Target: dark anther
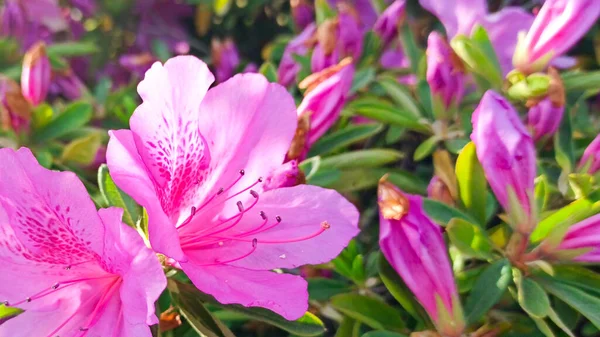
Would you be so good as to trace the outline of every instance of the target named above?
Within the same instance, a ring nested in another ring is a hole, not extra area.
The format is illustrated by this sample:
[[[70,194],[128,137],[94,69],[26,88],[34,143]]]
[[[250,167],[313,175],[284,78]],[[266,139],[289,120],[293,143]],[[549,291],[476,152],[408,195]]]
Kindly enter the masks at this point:
[[[260,211],[259,215],[260,215],[263,220],[266,220],[267,218],[266,213],[264,211]]]
[[[86,327],[80,327],[79,330],[82,331],[87,331],[90,329]]]
[[[244,171],[243,169],[239,171],[239,174],[243,176],[245,173],[245,169]]]
[[[220,188],[218,192],[217,191],[217,195],[219,195],[223,193],[224,192],[224,188]]]
[[[263,182],[263,178],[261,177],[259,177],[258,180],[258,182]]]
[[[1,302],[6,306],[9,306],[9,301],[6,300],[6,301]]]
[[[258,198],[258,193],[253,190],[250,190],[250,194],[255,198]]]
[[[244,208],[242,202],[240,201],[239,200],[236,204],[240,213],[244,212]]]
[[[69,266],[67,266],[66,265],[65,270],[70,270],[71,268],[70,264]]]
[[[59,283],[55,283],[51,288],[55,290],[59,288],[60,284]]]
[[[256,247],[258,242],[257,238],[254,238],[252,241],[252,247],[254,248]]]
[[[29,303],[33,300],[29,297],[27,297],[25,301],[28,303]]]
[[[276,220],[278,223],[282,221],[282,218],[280,216],[276,216]]]
[[[195,215],[196,211],[197,210],[195,206],[192,206],[191,209],[191,214],[192,216]]]

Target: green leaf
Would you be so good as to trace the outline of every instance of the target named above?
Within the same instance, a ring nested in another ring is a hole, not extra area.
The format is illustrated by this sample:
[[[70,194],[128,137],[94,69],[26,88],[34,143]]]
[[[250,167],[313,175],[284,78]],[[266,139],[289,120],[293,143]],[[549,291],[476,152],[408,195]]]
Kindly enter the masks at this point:
[[[539,330],[547,337],[555,337],[554,333],[550,327],[543,319],[535,317],[531,317],[531,318],[535,323]]]
[[[570,337],[575,337],[575,336],[568,326],[567,326],[555,311],[551,308],[549,308],[548,315],[549,318],[564,332]]]
[[[554,273],[551,277],[563,283],[568,284],[581,289],[598,297],[600,297],[600,274],[581,266],[573,265],[555,265],[553,268]]]
[[[362,337],[407,337],[407,336],[402,334],[388,331],[371,331],[362,335]]]
[[[366,150],[362,150],[347,152],[341,154],[328,157],[321,159],[320,168],[325,169],[335,168],[340,169],[354,168],[377,167],[396,162],[403,157],[403,154],[397,151],[389,149],[368,149]]]
[[[475,221],[468,215],[455,208],[448,205],[439,201],[427,198],[424,198],[423,202],[423,206],[426,213],[435,221],[440,225],[445,226],[454,218],[459,218],[469,222],[474,223]]]
[[[340,294],[331,299],[332,306],[346,315],[374,329],[401,331],[405,329],[405,325],[401,313],[384,302],[376,299],[356,294]]]
[[[334,337],[353,337],[354,335],[355,326],[360,323],[349,317],[345,316],[342,320],[338,329],[337,329]]]
[[[315,5],[316,21],[318,25],[322,24],[325,20],[335,17],[336,15],[335,11],[332,9],[327,0],[316,0]]]
[[[333,296],[338,294],[350,292],[351,288],[349,284],[345,282],[339,280],[324,278],[308,278],[308,287],[309,297],[311,300],[322,301],[327,301]]]
[[[492,248],[492,244],[486,233],[478,226],[459,218],[453,218],[446,227],[446,231],[448,234],[451,241],[459,251],[469,256],[482,259],[487,259],[491,258]]]
[[[502,259],[492,264],[483,271],[475,283],[471,292],[465,303],[465,313],[467,324],[474,324],[494,306],[500,299],[507,289],[511,279],[511,265],[507,259]]]
[[[342,170],[339,179],[320,186],[336,189],[341,192],[348,192],[361,190],[377,186],[380,178],[385,174],[389,174],[388,180],[392,183],[408,193],[423,194],[426,190],[427,185],[419,178],[408,172],[396,169],[378,168],[361,168],[359,169],[352,169]]]
[[[600,71],[587,71],[585,72],[567,72],[561,74],[564,86],[567,92],[577,91],[594,90],[600,89]]]
[[[430,155],[437,147],[437,145],[439,141],[438,137],[434,135],[429,138],[421,143],[415,150],[414,154],[413,155],[413,159],[416,161],[420,161],[424,159]]]
[[[40,165],[48,169],[52,168],[53,162],[53,157],[51,153],[49,151],[45,150],[39,150],[35,152],[34,151],[34,155],[38,161]]]
[[[274,65],[270,62],[267,61],[261,65],[260,70],[259,68],[259,73],[265,76],[269,82],[276,83],[277,83],[278,79],[277,70]]]
[[[518,277],[515,277],[515,281],[518,291],[517,299],[522,308],[531,316],[537,318],[542,318],[546,317],[551,309],[550,306],[550,301],[547,294],[539,284],[533,280],[519,275]]]
[[[117,187],[108,172],[108,167],[104,164],[98,169],[98,183],[100,191],[106,202],[109,206],[115,206],[124,209],[123,218],[123,222],[136,229],[137,220],[141,218],[142,212],[142,208],[129,196]]]
[[[389,76],[383,76],[378,79],[377,83],[382,86],[390,98],[395,102],[405,111],[417,119],[423,117],[421,112],[418,104],[413,97],[408,88],[399,83],[397,79]]]
[[[81,102],[75,102],[66,107],[65,111],[44,126],[32,133],[32,140],[36,143],[44,143],[48,141],[65,135],[85,125],[92,117],[92,107],[89,103]]]
[[[214,4],[213,6],[215,14],[219,16],[223,16],[228,13],[229,10],[233,2],[233,0],[214,0]]]
[[[92,133],[90,135],[75,139],[65,146],[62,153],[61,160],[65,162],[73,162],[82,165],[90,165],[94,160],[101,145],[101,140],[102,136],[98,133]]]
[[[377,123],[372,123],[370,124],[350,125],[342,129],[329,134],[321,138],[312,146],[308,156],[312,157],[316,155],[323,155],[340,149],[373,136],[383,130],[383,125]]]
[[[2,304],[1,306],[0,304],[0,319],[3,319],[20,314],[20,313],[24,311],[18,308],[8,307]]]
[[[47,53],[59,57],[66,57],[83,56],[95,53],[99,51],[98,47],[95,43],[91,42],[81,41],[70,41],[68,42],[52,43],[46,47]]]
[[[192,327],[192,328],[203,336],[212,337],[236,337],[233,333],[205,307],[202,301],[198,297],[193,295],[197,292],[193,285],[185,284],[173,281],[169,281],[168,286],[174,305],[179,308],[180,312]]]
[[[565,302],[578,311],[584,316],[589,319],[591,323],[600,328],[600,307],[600,298],[592,295],[582,290],[549,277],[539,279],[539,281],[545,290]]]
[[[427,133],[430,131],[429,127],[421,123],[418,119],[406,112],[398,109],[387,102],[369,97],[365,97],[353,101],[347,105],[347,109],[365,117],[386,123],[414,130],[415,131],[423,133]]]
[[[382,46],[382,41],[380,37],[373,31],[369,31],[365,33],[363,41],[363,49],[360,60],[359,64],[359,68],[362,68],[366,66],[375,64],[378,60]]]
[[[408,25],[404,25],[404,26],[400,28],[399,33],[403,52],[409,57],[411,70],[414,74],[418,73],[418,67],[424,53],[419,47],[414,35]]]
[[[406,311],[416,319],[423,322],[429,322],[429,318],[427,314],[415,298],[413,294],[401,278],[381,253],[378,259],[378,268],[380,277],[387,289]]]
[[[359,284],[363,283],[366,279],[366,275],[364,263],[364,259],[363,255],[359,254],[354,259],[352,263],[352,278],[355,282]]]
[[[453,49],[469,69],[489,82],[493,88],[502,88],[503,79],[499,63],[486,31],[483,27],[477,26],[474,30],[471,38],[463,35],[459,35],[452,39],[451,44]]]
[[[375,78],[376,72],[373,67],[366,67],[356,71],[353,78],[352,85],[350,90],[350,94],[353,94],[366,88],[372,83]]]
[[[575,201],[551,214],[539,222],[529,239],[534,243],[540,242],[545,238],[559,225],[568,225],[573,224],[600,212],[600,202],[599,202],[590,198],[584,198]]]
[[[561,123],[558,131],[555,135],[554,140],[555,158],[557,162],[561,167],[563,171],[567,174],[572,172],[574,168],[574,152],[572,138],[572,131],[570,114],[566,112]]]
[[[470,214],[476,219],[480,225],[484,225],[486,221],[487,182],[482,168],[476,155],[474,143],[470,142],[460,152],[456,162],[456,173],[459,189],[460,198]]]

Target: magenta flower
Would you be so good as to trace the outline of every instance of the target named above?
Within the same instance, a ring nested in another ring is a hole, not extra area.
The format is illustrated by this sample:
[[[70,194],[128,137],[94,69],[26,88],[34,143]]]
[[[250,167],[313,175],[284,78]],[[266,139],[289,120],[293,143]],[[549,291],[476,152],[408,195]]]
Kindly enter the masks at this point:
[[[56,32],[66,30],[68,26],[57,0],[6,0],[4,4],[0,8],[1,12],[0,17],[2,23],[0,35],[8,36],[12,36],[20,40],[24,49],[28,49],[31,45],[40,40],[49,40],[49,35]]]
[[[294,60],[294,55],[298,55],[303,56],[307,54],[311,45],[315,41],[312,41],[316,31],[316,26],[314,23],[308,25],[300,34],[288,43],[284,51],[278,70],[278,82],[286,87],[291,85],[295,80],[298,73],[301,69],[301,65]]]
[[[187,54],[190,49],[187,30],[182,22],[194,15],[194,7],[176,0],[137,0],[135,4],[135,13],[140,17],[135,42],[137,47],[143,51],[151,51],[153,42],[159,41],[167,45],[170,51],[176,54]]]
[[[444,38],[438,33],[434,31],[428,36],[427,57],[427,67],[426,78],[431,90],[433,98],[440,103],[444,110],[454,109],[458,108],[464,94],[464,75],[460,68],[456,65],[456,57]]]
[[[363,37],[357,19],[351,14],[347,12],[341,12],[336,19],[331,19],[327,20],[318,27],[317,36],[317,43],[313,51],[311,62],[311,69],[313,73],[318,72],[336,64],[342,59],[346,57],[351,57],[357,61],[362,53],[362,42]]]
[[[559,246],[557,247],[556,251],[560,257],[561,251],[568,253],[569,251],[582,252],[571,259],[579,262],[600,263],[600,213],[571,226]]]
[[[449,40],[460,34],[470,36],[473,28],[478,24],[483,26],[487,32],[497,55],[504,74],[507,74],[512,68],[512,59],[518,39],[518,32],[528,30],[533,20],[533,16],[525,11],[518,7],[506,7],[499,11],[494,13],[488,13],[487,5],[485,0],[419,0],[419,3],[438,18],[444,26]]]
[[[383,52],[380,59],[380,65],[385,69],[393,70],[394,69],[406,69],[410,68],[410,60],[405,54],[399,44],[390,48]],[[398,81],[404,84],[409,85],[415,85],[417,82],[417,78],[415,74],[411,74],[398,77]]]
[[[355,207],[334,191],[306,185],[274,189],[264,192],[263,179],[281,167],[295,132],[297,121],[294,100],[281,85],[268,82],[261,74],[240,74],[208,91],[214,79],[205,63],[192,56],[178,56],[163,64],[155,63],[137,88],[143,102],[136,110],[130,120],[131,130],[111,131],[106,161],[116,184],[147,209],[149,216],[149,238],[154,249],[173,259],[199,289],[214,296],[221,303],[231,303],[268,308],[289,319],[297,319],[306,311],[308,297],[306,283],[301,277],[271,272],[275,268],[294,268],[304,264],[316,264],[325,262],[336,256],[357,232],[358,213]]]
[[[23,95],[29,102],[35,106],[44,101],[47,95],[51,78],[51,68],[50,61],[46,53],[44,43],[40,42],[31,47],[24,56],[22,73],[21,76],[21,86]]]
[[[313,6],[310,1],[306,0],[290,0],[291,13],[295,24],[298,29],[302,30],[314,21],[314,10]]]
[[[549,98],[544,99],[534,106],[530,108],[527,117],[527,125],[531,128],[534,140],[537,141],[543,138],[551,137],[555,134],[559,127],[565,110],[564,106],[556,106]]]
[[[380,211],[380,246],[383,254],[403,280],[429,315],[439,331],[445,336],[460,336],[464,328],[464,324],[458,294],[441,228],[428,217],[423,209],[423,201],[421,196],[405,194],[393,185],[386,181],[384,176],[380,182],[378,190],[378,200]],[[442,317],[451,317],[448,321]],[[447,315],[440,314],[444,311]]]
[[[595,174],[600,168],[600,135],[598,135],[588,146],[585,150],[579,164],[579,169],[583,170],[589,174]]]
[[[397,37],[398,33],[398,26],[402,20],[404,16],[405,12],[405,0],[395,0],[391,5],[387,7],[385,11],[381,14],[375,23],[373,29],[379,36],[382,40],[385,47],[388,45]]]
[[[232,39],[226,39],[222,41],[218,39],[213,39],[211,45],[211,51],[213,63],[215,70],[217,82],[222,83],[234,75],[238,66],[240,63],[240,57],[236,45]]]
[[[349,8],[358,19],[360,25],[362,29],[361,32],[365,32],[373,27],[378,17],[377,12],[374,7],[371,0],[328,0],[328,2],[332,7],[336,7],[341,10]]]
[[[76,100],[80,98],[87,90],[86,86],[77,75],[75,75],[73,71],[69,69],[63,73],[57,73],[53,78],[49,89],[52,94],[58,95],[62,95],[70,100]]]
[[[547,0],[540,10],[527,33],[519,43],[513,59],[515,67],[525,73],[529,73],[541,70],[553,59],[564,54],[569,49],[584,35],[597,20],[600,14],[600,8],[596,0]]]
[[[536,176],[536,157],[534,144],[532,138],[521,121],[516,111],[505,98],[490,89],[484,95],[472,116],[473,131],[471,138],[476,147],[476,154],[482,166],[487,179],[497,199],[506,211],[518,218],[520,228],[524,232],[530,231],[535,224],[532,220],[532,212],[534,180]],[[521,209],[514,209],[518,205]],[[515,196],[517,200],[512,200]]]
[[[166,279],[157,258],[135,231],[121,222],[123,210],[115,208],[97,210],[83,185],[73,173],[51,171],[41,167],[28,149],[0,149],[0,252],[4,263],[0,279],[0,296],[6,305],[24,309],[24,313],[0,325],[0,335],[19,337],[46,336],[135,336],[151,337],[150,325],[158,323],[153,304],[166,286]]]
[[[266,191],[278,188],[295,186],[299,184],[304,182],[304,176],[302,172],[298,166],[297,160],[291,160],[273,170],[270,175],[267,176],[264,181],[263,188]]]
[[[299,119],[308,114],[310,129],[305,146],[308,148],[313,144],[336,122],[347,99],[348,99],[354,73],[354,66],[349,58],[343,60],[337,65],[328,68],[319,73],[312,74],[300,83],[300,87],[306,87],[305,97],[300,104],[297,111]]]

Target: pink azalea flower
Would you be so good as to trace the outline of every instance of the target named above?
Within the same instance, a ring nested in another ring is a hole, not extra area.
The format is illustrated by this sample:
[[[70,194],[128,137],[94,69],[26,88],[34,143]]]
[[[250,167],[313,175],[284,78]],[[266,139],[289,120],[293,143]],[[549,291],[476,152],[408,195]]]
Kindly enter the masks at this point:
[[[278,70],[278,75],[279,83],[287,87],[294,82],[298,73],[301,69],[301,65],[294,60],[294,55],[298,55],[303,56],[307,54],[312,43],[313,37],[316,32],[316,25],[313,23],[305,27],[302,32],[288,43],[284,51]]]
[[[121,222],[122,210],[115,208],[96,210],[83,185],[73,173],[51,171],[41,167],[28,149],[0,149],[0,254],[3,264],[0,280],[0,295],[4,304],[26,310],[22,314],[0,325],[0,336],[23,337],[64,336],[97,336],[152,337],[148,325],[159,323],[155,315],[154,303],[166,286],[166,280],[157,258],[135,231]]]
[[[445,336],[460,336],[464,328],[464,322],[462,317],[460,304],[458,294],[441,228],[430,219],[423,209],[423,200],[420,196],[405,194],[395,186],[386,181],[384,176],[378,187],[378,200],[380,212],[380,245],[383,254],[403,280],[429,315],[439,331]],[[448,315],[442,315],[441,311],[445,311]]]
[[[57,0],[6,0],[0,8],[0,35],[16,37],[22,43],[22,47],[26,50],[34,43],[40,40],[49,41],[51,34],[60,31],[66,30],[68,26]]]
[[[378,35],[382,39],[384,46],[388,45],[397,37],[398,33],[398,26],[402,21],[404,17],[405,13],[405,0],[395,0],[391,5],[387,7],[385,11],[381,14],[375,23],[373,29]]]
[[[579,166],[580,171],[584,169],[589,174],[595,174],[600,168],[600,135],[598,135],[588,146],[585,150],[580,161]]]
[[[34,106],[39,104],[45,99],[49,89],[51,78],[51,66],[50,61],[46,53],[45,45],[43,42],[39,42],[30,48],[24,56],[22,73],[21,76],[21,84],[23,96]]]
[[[262,180],[282,165],[296,129],[297,118],[293,99],[281,85],[269,82],[260,74],[239,74],[208,91],[214,79],[204,62],[192,56],[179,56],[163,64],[154,63],[137,89],[144,102],[136,109],[130,121],[131,130],[112,131],[107,154],[108,166],[116,184],[147,209],[149,216],[149,237],[154,249],[177,261],[175,265],[181,268],[201,291],[211,294],[222,303],[231,303],[268,308],[290,320],[301,317],[307,308],[308,295],[305,281],[299,276],[270,272],[277,268],[294,268],[304,264],[316,264],[325,262],[336,256],[357,232],[358,213],[354,206],[334,191],[306,185],[264,191]]]
[[[336,64],[342,59],[348,56],[356,60],[360,58],[362,50],[363,37],[360,30],[359,22],[349,9],[342,10],[337,18],[327,20],[320,25],[317,30],[317,43],[313,51],[311,59],[311,68],[312,72],[318,72]]]
[[[527,123],[531,130],[534,140],[537,141],[544,138],[552,137],[557,131],[560,126],[564,113],[565,107],[555,105],[549,98],[545,98],[537,104],[529,109],[527,117]]]
[[[463,97],[465,89],[465,77],[463,73],[453,60],[453,51],[444,38],[438,33],[434,31],[428,36],[428,44],[426,53],[427,57],[427,67],[426,78],[431,90],[433,99],[446,110],[457,109]]]
[[[518,32],[528,30],[533,21],[533,16],[522,9],[518,7],[506,7],[498,12],[493,13],[489,13],[485,0],[419,0],[419,4],[439,18],[444,26],[449,40],[460,34],[470,36],[473,28],[477,25],[483,26],[487,32],[497,55],[504,74],[508,73],[512,68],[512,59],[518,39]]]
[[[569,229],[557,249],[558,251],[565,250],[577,250],[584,251],[583,253],[573,258],[573,261],[595,263],[600,263],[600,213],[573,225]]]

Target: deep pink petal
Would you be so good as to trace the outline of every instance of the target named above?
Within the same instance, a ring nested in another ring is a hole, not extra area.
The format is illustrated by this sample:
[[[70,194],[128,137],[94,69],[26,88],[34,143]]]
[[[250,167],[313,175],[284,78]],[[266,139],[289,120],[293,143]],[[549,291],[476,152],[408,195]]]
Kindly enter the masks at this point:
[[[214,266],[198,267],[188,263],[181,263],[183,269],[198,289],[214,296],[216,300],[224,304],[240,304],[247,307],[261,307],[269,309],[289,320],[299,319],[308,309],[308,295],[306,282],[302,277],[286,274],[278,274],[268,271],[255,271],[241,268],[226,266]]]

